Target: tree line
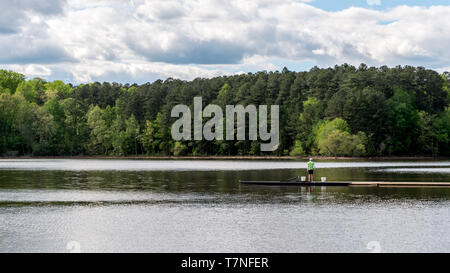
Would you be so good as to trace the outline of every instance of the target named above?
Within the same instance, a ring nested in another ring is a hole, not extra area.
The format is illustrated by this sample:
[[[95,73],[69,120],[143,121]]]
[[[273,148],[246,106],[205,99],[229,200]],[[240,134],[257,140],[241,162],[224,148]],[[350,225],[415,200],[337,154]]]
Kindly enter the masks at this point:
[[[49,82],[40,78],[27,79],[22,74],[7,70],[0,70],[0,155],[246,155],[275,155],[378,156],[405,155],[450,156],[450,93],[449,89],[450,73],[441,73],[421,67],[403,66],[392,67],[369,67],[363,64],[358,67],[345,64],[331,68],[313,68],[307,72],[293,72],[285,68],[281,71],[252,73],[186,81],[170,78],[145,84],[91,83],[74,86],[58,80]],[[225,105],[280,105],[280,144],[275,152],[261,152],[259,140],[211,141],[173,141],[171,135],[171,126],[176,119],[171,117],[171,108],[180,103],[193,107],[194,96],[202,96],[203,106],[215,104],[225,109]]]

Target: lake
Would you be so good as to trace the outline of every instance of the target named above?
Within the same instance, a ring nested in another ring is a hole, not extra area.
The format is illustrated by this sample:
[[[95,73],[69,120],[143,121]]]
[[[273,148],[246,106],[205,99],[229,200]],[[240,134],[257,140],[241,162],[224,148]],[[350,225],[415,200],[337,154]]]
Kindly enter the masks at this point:
[[[302,187],[276,187],[239,185],[239,180],[278,180],[305,175],[306,162],[296,161],[216,160],[108,160],[85,159],[0,159],[0,252],[67,252],[71,251],[92,252],[371,252],[373,247],[382,252],[450,252],[450,188]],[[419,181],[450,182],[450,161],[317,161],[315,176],[318,181],[323,175],[330,181]]]

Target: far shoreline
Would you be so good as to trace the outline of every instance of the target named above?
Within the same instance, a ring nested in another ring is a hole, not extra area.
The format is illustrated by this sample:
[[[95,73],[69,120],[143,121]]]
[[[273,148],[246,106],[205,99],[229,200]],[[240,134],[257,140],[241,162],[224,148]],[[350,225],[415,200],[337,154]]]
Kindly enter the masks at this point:
[[[303,161],[312,158],[317,161],[324,160],[357,160],[366,161],[370,160],[374,161],[383,160],[431,160],[429,161],[438,160],[449,160],[450,157],[415,156],[390,156],[368,157],[343,157],[321,156],[237,156],[239,155],[231,156],[147,156],[143,155],[131,156],[85,156],[81,155],[73,156],[28,156],[0,156],[0,159],[77,159],[105,159],[118,160],[122,159],[129,160],[258,160],[262,161],[267,160],[282,160]]]

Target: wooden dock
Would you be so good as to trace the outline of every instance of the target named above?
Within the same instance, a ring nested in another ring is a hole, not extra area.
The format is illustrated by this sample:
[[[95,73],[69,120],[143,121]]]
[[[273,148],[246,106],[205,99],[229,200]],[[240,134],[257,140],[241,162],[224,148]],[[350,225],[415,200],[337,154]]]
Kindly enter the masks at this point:
[[[450,187],[450,182],[389,182],[374,181],[370,182],[350,182],[349,186],[355,186],[374,187]]]
[[[446,187],[450,188],[450,182],[393,182],[373,181],[369,181],[359,182],[355,181],[351,182],[339,181],[315,182],[286,181],[238,181],[242,184],[252,185],[273,186],[333,186],[337,187],[341,186],[356,187],[414,187],[412,188],[421,187]]]

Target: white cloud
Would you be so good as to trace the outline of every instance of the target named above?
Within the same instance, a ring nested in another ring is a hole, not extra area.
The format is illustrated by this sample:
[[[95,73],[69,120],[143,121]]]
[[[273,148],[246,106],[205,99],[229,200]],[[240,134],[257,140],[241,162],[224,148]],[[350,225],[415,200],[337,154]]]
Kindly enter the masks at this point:
[[[393,65],[402,64],[421,65],[436,69],[449,66],[450,52],[446,47],[450,42],[450,6],[418,7],[400,6],[393,9],[381,11],[361,8],[351,8],[336,12],[328,12],[308,5],[307,1],[284,0],[232,1],[211,0],[123,1],[118,0],[104,1],[69,0],[63,11],[49,16],[34,11],[19,24],[20,31],[12,35],[0,34],[0,63],[7,63],[25,68],[32,64],[43,64],[55,75],[72,75],[71,79],[77,83],[98,80],[136,81],[143,82],[160,78],[175,77],[189,79],[235,73],[240,71],[269,70],[280,69],[276,64],[285,60],[289,62],[312,62],[322,66],[344,63],[358,64],[364,62],[370,65]],[[374,6],[382,1],[367,1]]]
[[[373,6],[373,5],[380,6],[381,4],[381,0],[366,0],[367,4]]]
[[[37,64],[30,64],[28,65],[12,65],[8,67],[10,69],[23,74],[28,75],[28,77],[46,77],[51,75],[52,74],[52,70],[46,66]]]
[[[135,62],[131,63],[121,62],[121,63],[109,61],[97,61],[93,62],[89,61],[89,62],[79,64],[74,67],[71,71],[73,74],[76,82],[83,82],[102,81],[102,79],[106,78],[110,81],[118,81],[126,79],[136,79],[142,82],[148,81],[149,78],[155,78],[156,76],[164,79],[169,77],[185,79],[187,78],[191,79],[193,74],[197,77],[212,77],[222,75],[226,71],[218,71],[203,69],[194,66],[178,65],[162,63]]]
[[[63,13],[63,10],[66,4],[65,0],[32,1],[29,0],[2,0],[0,3],[0,34],[10,34],[19,32],[21,27],[31,21],[32,22],[40,17],[46,17],[58,15]]]

